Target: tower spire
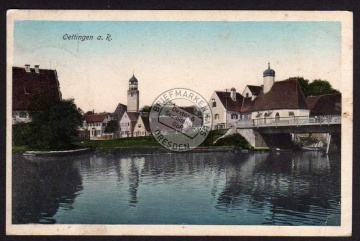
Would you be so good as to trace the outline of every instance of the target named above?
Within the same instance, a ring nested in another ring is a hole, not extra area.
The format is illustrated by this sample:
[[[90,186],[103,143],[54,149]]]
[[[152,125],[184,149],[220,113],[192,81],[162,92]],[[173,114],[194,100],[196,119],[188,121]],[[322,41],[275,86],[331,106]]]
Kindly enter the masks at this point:
[[[268,60],[268,69],[270,69],[270,62]]]

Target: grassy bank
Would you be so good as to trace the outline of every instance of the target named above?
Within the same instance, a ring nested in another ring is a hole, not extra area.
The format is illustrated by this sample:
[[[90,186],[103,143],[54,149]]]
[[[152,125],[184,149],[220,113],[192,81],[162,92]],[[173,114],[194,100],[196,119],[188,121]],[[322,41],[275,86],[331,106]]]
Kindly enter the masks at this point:
[[[106,150],[115,150],[117,149],[122,150],[127,149],[132,150],[136,149],[139,151],[148,149],[152,149],[156,148],[166,150],[151,136],[144,137],[134,137],[112,140],[82,141],[84,142],[75,143],[75,148],[90,148],[97,151]],[[214,130],[209,133],[207,139],[198,147],[201,148],[219,150],[219,148],[224,147],[240,147],[246,149],[253,149],[246,140],[241,135],[237,134],[232,135],[220,140],[214,145],[213,142],[218,138],[226,133],[226,130]],[[20,147],[13,147],[13,153],[26,151],[33,150],[21,145]]]

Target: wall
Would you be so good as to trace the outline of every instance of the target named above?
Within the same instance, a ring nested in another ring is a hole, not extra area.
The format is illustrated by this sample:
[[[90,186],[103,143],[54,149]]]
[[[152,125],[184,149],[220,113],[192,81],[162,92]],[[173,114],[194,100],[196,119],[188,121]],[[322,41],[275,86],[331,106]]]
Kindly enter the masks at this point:
[[[217,125],[222,124],[226,125],[225,124],[226,120],[225,115],[225,109],[220,100],[215,92],[214,92],[211,97],[209,103],[211,108],[213,120],[213,124],[212,129],[217,129]],[[216,105],[216,107],[212,107],[212,99],[215,99]],[[216,119],[215,120],[215,115],[218,114],[220,118]]]

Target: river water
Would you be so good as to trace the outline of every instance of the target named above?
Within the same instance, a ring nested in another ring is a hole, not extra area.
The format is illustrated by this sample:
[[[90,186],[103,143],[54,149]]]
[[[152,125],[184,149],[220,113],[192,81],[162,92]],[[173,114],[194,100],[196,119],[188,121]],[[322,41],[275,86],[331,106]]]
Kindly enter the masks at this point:
[[[12,220],[14,224],[38,223],[75,224],[189,224],[240,225],[340,225],[340,155],[335,154],[324,156],[317,152],[261,153],[233,154],[234,153],[184,153],[124,156],[116,154],[90,154],[79,156],[29,160],[18,154],[13,155]]]

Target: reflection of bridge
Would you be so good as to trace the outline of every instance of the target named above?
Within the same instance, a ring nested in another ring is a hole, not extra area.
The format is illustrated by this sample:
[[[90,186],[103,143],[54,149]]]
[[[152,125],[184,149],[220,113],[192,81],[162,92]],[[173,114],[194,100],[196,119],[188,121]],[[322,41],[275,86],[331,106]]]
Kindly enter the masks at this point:
[[[335,139],[337,146],[340,147],[341,120],[341,116],[331,116],[327,115],[325,116],[298,116],[290,117],[270,118],[266,118],[251,120],[252,119],[238,121],[229,127],[236,128],[238,132],[242,135],[255,147],[280,147],[287,143],[291,142],[290,134],[311,133],[330,133]],[[274,143],[273,139],[277,139]]]

